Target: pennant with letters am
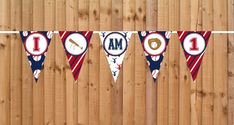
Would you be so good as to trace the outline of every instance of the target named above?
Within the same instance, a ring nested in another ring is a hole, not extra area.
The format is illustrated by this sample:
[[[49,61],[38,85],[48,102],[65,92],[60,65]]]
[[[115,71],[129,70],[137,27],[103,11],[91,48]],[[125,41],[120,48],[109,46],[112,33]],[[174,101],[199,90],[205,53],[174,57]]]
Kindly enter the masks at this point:
[[[154,80],[155,81],[156,81],[159,73],[162,61],[163,61],[165,52],[169,42],[171,36],[171,32],[161,31],[154,31],[148,32],[150,31],[139,31],[138,34],[143,48],[145,53],[146,59],[150,69],[152,76]]]
[[[42,67],[43,67],[46,56],[46,54],[48,50],[49,45],[53,35],[53,32],[49,31],[20,31],[20,35],[27,55],[28,60],[32,70],[34,77],[36,81],[37,82],[39,78],[40,72],[41,74]]]
[[[178,31],[179,40],[180,40],[182,48],[183,48],[187,63],[187,65],[189,69],[192,76],[193,81],[195,81],[200,67],[201,63],[207,47],[209,38],[211,34],[211,31],[201,31],[197,32],[187,31]]]
[[[68,61],[69,64],[75,81],[77,80],[83,63],[84,61],[85,56],[88,50],[88,47],[90,43],[90,40],[92,36],[93,32],[91,31],[82,31],[78,32],[64,31],[59,31],[59,34],[64,47],[65,51]]]
[[[101,42],[105,52],[110,68],[113,77],[115,82],[116,82],[119,74],[124,57],[131,37],[132,32],[101,32],[99,33],[101,40]]]

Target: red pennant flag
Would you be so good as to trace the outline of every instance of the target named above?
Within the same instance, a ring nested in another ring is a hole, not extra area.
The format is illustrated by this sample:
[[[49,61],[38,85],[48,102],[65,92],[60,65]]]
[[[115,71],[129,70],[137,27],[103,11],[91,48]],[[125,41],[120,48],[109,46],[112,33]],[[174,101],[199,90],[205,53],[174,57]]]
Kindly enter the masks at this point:
[[[187,63],[187,65],[189,69],[192,76],[193,81],[195,81],[200,67],[201,63],[207,47],[209,38],[211,34],[211,31],[201,31],[197,32],[187,31],[178,31],[179,40],[180,40],[182,47],[183,48]]]
[[[75,81],[77,80],[83,63],[85,56],[87,52],[91,37],[93,33],[94,32],[88,31],[77,32],[65,31],[60,31],[59,34],[63,44],[67,57],[72,73],[75,80]]]

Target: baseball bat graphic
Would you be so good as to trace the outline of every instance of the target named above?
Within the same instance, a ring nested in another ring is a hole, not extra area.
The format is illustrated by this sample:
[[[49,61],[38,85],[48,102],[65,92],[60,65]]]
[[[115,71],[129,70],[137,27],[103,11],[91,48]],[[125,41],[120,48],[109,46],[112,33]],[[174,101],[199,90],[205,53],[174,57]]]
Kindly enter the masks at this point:
[[[72,39],[69,39],[69,43],[70,42],[82,50],[84,48],[82,47],[78,44]]]

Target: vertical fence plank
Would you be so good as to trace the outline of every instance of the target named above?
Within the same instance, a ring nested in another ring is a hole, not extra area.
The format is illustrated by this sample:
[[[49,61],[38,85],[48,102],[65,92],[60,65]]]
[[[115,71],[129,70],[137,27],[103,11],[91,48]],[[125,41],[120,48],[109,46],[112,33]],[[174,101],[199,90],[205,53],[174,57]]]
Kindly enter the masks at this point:
[[[146,78],[147,76],[146,83],[146,124],[148,125],[152,125],[156,124],[157,114],[156,116],[157,110],[156,112],[157,104],[157,92],[156,94],[157,87],[156,89],[157,83],[154,83],[150,70],[147,65],[146,67],[146,71],[147,73]],[[156,28],[157,24],[156,20],[157,16],[157,11],[156,13],[157,7],[157,0],[146,0],[146,30],[150,31],[154,31]],[[144,60],[146,60],[145,58]]]
[[[135,53],[135,38],[133,33],[132,35],[129,46],[128,47],[128,51],[126,52],[125,59],[123,63],[124,66],[122,70],[123,70],[123,112],[123,125],[134,125],[134,87],[135,83],[134,72],[135,57],[134,59]],[[123,0],[123,29],[126,30],[134,30],[134,28],[135,22],[134,24],[135,1],[133,0]]]
[[[17,124],[21,125],[22,123],[22,112],[21,108],[22,104],[22,96],[21,91],[22,83],[21,78],[22,68],[21,55],[22,57],[21,51],[22,43],[18,34],[12,34],[11,37],[11,64],[10,73],[11,95],[11,124]],[[11,29],[16,30],[22,29],[21,28],[21,19],[22,15],[21,10],[21,6],[17,6],[20,5],[21,5],[22,0],[11,0]]]
[[[214,125],[220,125],[222,124],[226,125],[227,123],[227,114],[228,110],[227,105],[227,34],[215,34],[214,37],[214,95]],[[227,1],[214,1],[213,5],[214,15],[214,30],[227,30]]]
[[[66,124],[66,97],[65,92],[66,94],[65,75],[65,63],[66,59],[64,49],[60,39],[59,35],[57,35],[53,38],[55,38],[55,47],[56,45],[55,52],[55,124],[58,125],[62,125]],[[55,15],[55,26],[56,30],[62,30],[62,31],[66,29],[66,19],[63,17],[66,17],[66,1],[64,0],[56,0]]]
[[[190,96],[191,103],[190,101],[191,107],[191,125],[200,125],[201,123],[201,106],[202,102],[201,91],[202,84],[201,79],[202,70],[200,69],[195,82],[191,81],[191,98]],[[191,1],[191,30],[201,31],[201,27],[202,21],[201,23],[202,18],[201,7],[201,0],[193,0],[195,1]]]
[[[145,55],[140,42],[138,35],[135,35],[135,106],[134,117],[135,125],[145,125],[146,123],[146,71],[147,67],[145,59]],[[135,13],[134,17],[135,23],[135,30],[140,30],[138,31],[145,30],[146,26],[145,24],[146,20],[146,1],[144,0],[136,0],[135,3]]]
[[[89,89],[88,84],[89,80],[87,76],[88,76],[89,72],[88,65],[88,58],[89,52],[88,52],[84,60],[80,74],[78,84],[78,120],[78,124],[88,124],[88,119],[89,111],[88,113],[89,105]],[[87,0],[79,0],[79,30],[88,30],[89,26],[89,1]]]
[[[234,59],[234,36],[233,34],[229,34],[228,39],[229,37],[228,44],[228,125],[233,125],[234,123],[234,90],[233,92],[234,88],[234,69],[233,65]],[[228,26],[228,30],[234,30],[234,0],[228,0],[228,22],[229,22]]]
[[[100,42],[99,35],[97,34],[93,34],[90,45],[89,50],[89,125],[99,125],[99,77],[100,67],[99,69],[100,63],[100,58],[99,60],[100,54]],[[89,0],[89,30],[99,30],[100,16],[100,1],[98,0]]]
[[[0,56],[2,60],[0,62],[0,113],[1,115],[0,120],[0,124],[3,125],[10,125],[10,114],[11,110],[10,99],[10,70],[9,72],[10,67],[11,59],[10,61],[9,55],[11,51],[10,35],[8,34],[5,35],[1,34],[0,35]],[[11,23],[10,22],[10,15],[11,17],[10,10],[10,1],[8,0],[3,0],[1,1],[0,2],[0,29],[3,30],[11,30],[10,27]]]
[[[32,90],[33,83],[32,85],[34,78],[33,80],[32,71],[29,65],[27,57],[25,53],[25,49],[26,48],[22,47],[22,85],[22,124],[25,125],[32,125],[33,123],[32,116],[33,118],[33,88]],[[33,26],[32,27],[33,22],[32,15],[33,7],[30,5],[32,5],[32,1],[30,0],[23,0],[22,3],[22,14],[23,12],[22,19],[22,29],[20,30],[26,30],[24,31],[32,30]]]
[[[111,99],[112,87],[113,89],[112,83],[113,77],[112,77],[109,65],[105,56],[106,56],[102,47],[101,45],[100,54],[100,61],[99,84],[100,82],[99,87],[100,95],[99,99],[100,99],[99,103],[100,109],[99,117],[100,121],[100,125],[108,125],[112,124],[112,108]],[[111,25],[112,19],[111,21],[112,16],[111,5],[112,7],[111,0],[103,0],[101,1],[100,2],[100,30],[111,30]]]
[[[213,125],[213,117],[214,116],[213,107],[214,103],[213,96],[214,98],[213,93],[214,88],[213,83],[214,83],[213,79],[213,48],[214,43],[213,39],[213,35],[211,35],[208,46],[206,51],[206,55],[204,57],[202,65],[202,89],[201,93],[203,98],[202,101],[202,124],[205,125]],[[203,30],[212,30],[213,28],[213,2],[212,0],[208,0],[206,1],[202,1],[202,11],[203,9],[202,16],[202,24]]]
[[[77,106],[79,105],[75,106],[75,104],[77,104],[78,97],[77,92],[78,94],[78,88],[77,84],[74,84],[74,82],[71,70],[67,60],[67,58],[66,57],[65,67],[66,81],[65,79],[66,91],[66,123],[69,125],[79,124],[78,123],[78,116],[75,114],[78,114],[78,109],[73,107],[79,107]],[[76,11],[75,9],[79,10],[78,9],[78,3],[77,3],[73,0],[66,0],[66,30],[69,31],[76,31],[76,26],[77,28],[75,21],[77,21],[75,18]]]
[[[168,46],[169,54],[169,96],[169,113],[168,124],[171,125],[179,125],[179,84],[180,86],[179,77],[179,58],[180,42],[179,42],[177,34],[173,34],[171,37],[171,39]],[[169,0],[169,26],[170,30],[178,30],[180,25],[179,19],[180,17],[180,10],[179,6],[180,2],[179,0]]]
[[[123,123],[123,109],[122,111],[123,105],[123,68],[126,66],[122,65],[118,78],[116,83],[112,82],[113,88],[112,95],[111,100],[112,98],[112,125],[122,125]],[[116,31],[122,31],[123,27],[123,0],[112,0],[112,30]],[[124,58],[123,62],[124,62],[126,58]],[[127,51],[128,53],[128,48]]]
[[[33,124],[35,125],[39,125],[44,124],[44,71],[42,71],[40,75],[39,79],[37,83],[36,84],[34,78],[33,81],[34,79],[33,86]],[[40,31],[44,29],[44,1],[42,0],[33,0],[33,30]]]
[[[168,48],[165,54],[163,62],[161,65],[160,74],[158,78],[157,91],[157,112],[157,124],[163,125],[167,125],[168,123],[168,100],[169,94],[168,96],[169,88],[169,82],[167,74],[169,73],[168,71],[169,65],[168,67],[169,55],[170,52]],[[158,0],[158,29],[163,30],[168,30],[169,18],[168,19],[169,13],[169,1],[167,0]]]
[[[54,99],[55,93],[55,88],[54,90],[55,84],[55,45],[55,41],[53,37],[50,44],[50,45],[48,49],[47,57],[45,62],[44,75],[44,98],[45,102],[44,103],[45,107],[44,110],[44,124],[48,124],[53,125],[55,124],[55,115],[54,117],[55,109],[55,97]],[[44,29],[47,30],[51,31],[55,29],[55,23],[54,25],[55,19],[55,1],[53,0],[44,0]],[[53,35],[53,36],[54,37],[56,34]]]
[[[186,125],[190,124],[190,84],[191,76],[188,70],[185,58],[181,45],[180,46],[180,65],[179,72],[180,70],[179,83],[180,81],[179,90],[179,124],[182,125]],[[180,0],[180,30],[190,30],[190,22],[191,18],[186,15],[190,15],[190,1],[188,0]],[[178,44],[180,44],[179,42]]]

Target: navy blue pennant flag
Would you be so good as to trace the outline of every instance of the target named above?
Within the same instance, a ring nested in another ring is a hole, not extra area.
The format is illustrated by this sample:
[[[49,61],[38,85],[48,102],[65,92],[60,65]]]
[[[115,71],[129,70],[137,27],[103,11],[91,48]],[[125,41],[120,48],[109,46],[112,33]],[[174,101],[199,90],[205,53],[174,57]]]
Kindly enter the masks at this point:
[[[144,50],[147,61],[148,64],[154,81],[156,81],[160,70],[161,64],[163,61],[165,52],[171,36],[171,32],[161,31],[139,31],[138,33],[142,46]]]
[[[39,78],[40,72],[41,74],[42,67],[43,67],[46,56],[47,51],[50,44],[51,39],[53,35],[53,32],[49,31],[20,31],[20,35],[27,55],[28,61],[31,67],[33,75],[36,81],[37,82]]]

